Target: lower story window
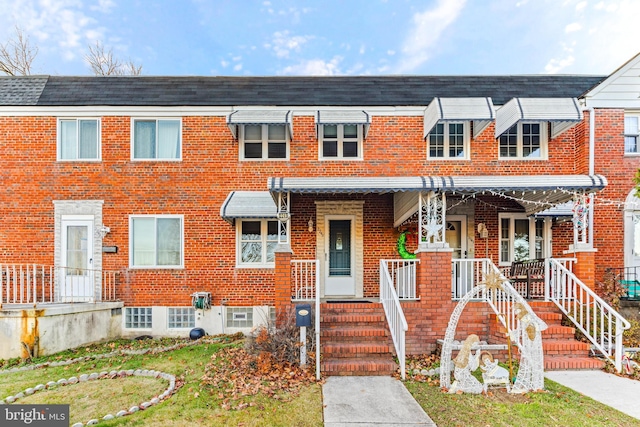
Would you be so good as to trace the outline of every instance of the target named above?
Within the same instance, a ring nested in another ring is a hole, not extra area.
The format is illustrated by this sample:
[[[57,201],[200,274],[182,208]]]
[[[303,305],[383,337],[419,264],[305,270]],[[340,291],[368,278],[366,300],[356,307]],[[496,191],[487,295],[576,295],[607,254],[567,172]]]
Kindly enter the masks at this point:
[[[550,234],[543,219],[528,218],[525,214],[500,214],[500,225],[499,229],[500,241],[500,265],[506,265],[520,261],[545,258],[548,252],[548,243],[550,240]]]
[[[136,329],[148,329],[152,328],[152,307],[125,307],[125,328]]]
[[[274,252],[278,242],[278,238],[279,226],[278,221],[264,220],[244,220],[238,222],[237,249],[237,265],[242,266],[269,267],[275,267],[275,258]]]
[[[191,328],[195,327],[195,310],[191,307],[181,307],[177,308],[168,308],[168,329],[187,328]]]
[[[226,327],[241,328],[249,328],[253,327],[253,307],[227,307],[226,314]]]

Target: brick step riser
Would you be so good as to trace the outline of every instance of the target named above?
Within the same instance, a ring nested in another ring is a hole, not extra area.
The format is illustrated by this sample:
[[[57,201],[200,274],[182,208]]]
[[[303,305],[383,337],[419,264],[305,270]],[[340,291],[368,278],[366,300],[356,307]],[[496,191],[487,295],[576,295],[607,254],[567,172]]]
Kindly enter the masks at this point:
[[[348,323],[360,323],[364,322],[375,323],[386,323],[386,320],[384,316],[379,316],[374,314],[368,315],[357,315],[342,315],[320,316],[320,324],[334,324],[339,323],[343,324]]]

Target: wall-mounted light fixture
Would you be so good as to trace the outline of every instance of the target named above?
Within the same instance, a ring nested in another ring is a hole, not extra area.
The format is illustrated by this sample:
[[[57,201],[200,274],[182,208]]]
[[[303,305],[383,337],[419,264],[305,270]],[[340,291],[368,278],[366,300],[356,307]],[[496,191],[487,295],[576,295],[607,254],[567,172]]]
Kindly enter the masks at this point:
[[[314,230],[314,223],[313,219],[309,219],[308,224],[308,230],[309,232],[313,232]]]

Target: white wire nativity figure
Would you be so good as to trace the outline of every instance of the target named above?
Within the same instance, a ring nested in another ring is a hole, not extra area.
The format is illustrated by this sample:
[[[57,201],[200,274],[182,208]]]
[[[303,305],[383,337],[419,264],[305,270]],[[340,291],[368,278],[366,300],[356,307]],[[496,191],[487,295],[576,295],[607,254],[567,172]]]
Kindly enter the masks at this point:
[[[541,332],[548,327],[530,308],[524,299],[497,270],[486,273],[483,281],[466,293],[458,302],[451,315],[447,328],[441,354],[440,385],[451,393],[461,392],[478,394],[486,390],[487,385],[505,384],[509,393],[525,393],[544,389],[544,361]],[[508,347],[512,342],[519,348],[520,358],[519,368],[514,385],[510,387],[510,374],[505,369],[498,366],[498,362],[488,357],[483,362],[483,384],[471,374],[479,367],[480,348],[472,355],[472,347],[479,343],[479,338],[474,333],[468,336],[455,360],[451,359],[455,332],[462,313],[468,302],[479,297],[495,307],[497,300],[513,302],[511,306],[517,326],[512,330],[508,315],[498,313],[498,317],[510,332],[507,334]],[[455,381],[451,382],[450,374],[453,369]]]
[[[489,386],[497,386],[501,387],[504,386],[509,393],[510,389],[510,378],[509,371],[505,368],[498,365],[499,361],[492,356],[488,351],[483,351],[480,356],[480,368],[482,372],[482,376],[485,392]]]
[[[466,393],[479,394],[484,391],[484,385],[477,379],[473,376],[472,372],[476,370],[479,366],[480,349],[478,349],[474,355],[471,350],[473,346],[479,343],[479,337],[474,334],[470,334],[465,340],[457,356],[453,361],[454,365],[454,381],[449,389],[449,393],[463,392]]]
[[[522,303],[516,303],[513,307],[514,313],[518,319],[518,326],[510,332],[510,338],[517,343],[520,353],[520,366],[511,393],[525,393],[531,391],[542,390],[544,387],[544,364],[542,344],[541,331],[548,327],[545,323],[532,313],[530,313]]]

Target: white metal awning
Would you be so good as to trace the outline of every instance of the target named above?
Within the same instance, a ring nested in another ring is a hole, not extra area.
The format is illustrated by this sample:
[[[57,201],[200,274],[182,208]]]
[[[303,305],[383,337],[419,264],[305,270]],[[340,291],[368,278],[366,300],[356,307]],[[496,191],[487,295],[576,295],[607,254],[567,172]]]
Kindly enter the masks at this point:
[[[237,218],[257,218],[261,219],[277,217],[277,208],[273,198],[268,191],[233,191],[228,194],[220,210],[220,214],[223,219],[233,224]]]
[[[316,123],[317,127],[324,125],[334,125],[338,124],[349,125],[363,125],[363,136],[366,140],[370,125],[370,116],[366,111],[360,110],[319,110],[316,114]]]
[[[290,139],[293,139],[293,131],[292,114],[290,110],[274,110],[266,109],[262,110],[250,109],[233,111],[228,117],[227,124],[235,139],[237,139],[237,126],[240,125],[277,124],[281,124],[286,126],[288,130]]]
[[[572,217],[573,213],[574,203],[570,202],[566,202],[552,207],[543,211],[538,212],[534,215],[537,217]]]
[[[551,123],[551,138],[554,138],[582,120],[583,115],[576,98],[513,98],[496,111],[495,137],[499,137],[515,124],[521,121],[531,121],[536,122],[547,121]]]
[[[435,97],[425,110],[424,117],[424,139],[429,134],[438,122],[457,121],[473,121],[473,137],[475,138],[495,119],[494,108],[491,98],[483,98],[479,97],[473,98],[441,98]]]
[[[307,194],[345,194],[394,193],[395,204],[404,206],[400,212],[396,212],[396,219],[417,210],[417,192],[438,191],[462,195],[483,194],[501,196],[514,200],[521,204],[529,215],[572,199],[574,194],[596,192],[603,189],[607,184],[606,178],[599,175],[534,175],[508,176],[456,176],[382,177],[345,177],[269,178],[267,184],[269,191],[273,194],[284,192]],[[414,193],[406,196],[402,193]]]

